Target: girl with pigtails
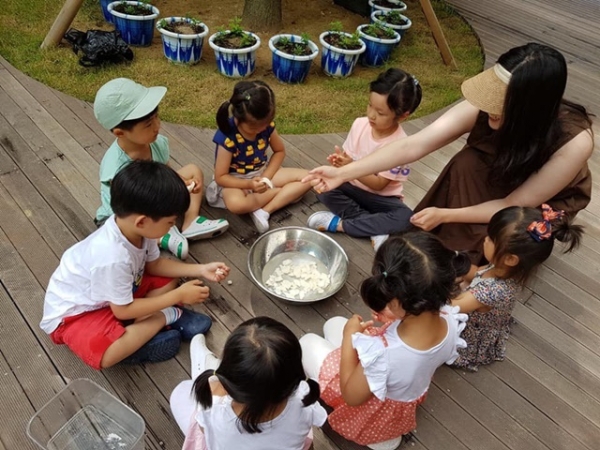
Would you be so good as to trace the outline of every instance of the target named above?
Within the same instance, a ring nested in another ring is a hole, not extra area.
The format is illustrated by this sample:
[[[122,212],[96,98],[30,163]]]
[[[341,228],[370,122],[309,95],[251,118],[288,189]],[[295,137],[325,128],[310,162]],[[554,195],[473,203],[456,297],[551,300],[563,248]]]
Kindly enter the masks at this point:
[[[452,301],[452,305],[460,307],[461,312],[469,314],[469,320],[462,336],[467,341],[467,348],[459,350],[459,358],[454,362],[455,366],[477,372],[478,366],[504,360],[507,340],[510,333],[511,316],[520,290],[536,269],[551,255],[555,240],[568,243],[565,252],[569,252],[579,245],[583,229],[580,225],[574,225],[571,218],[562,211],[555,211],[545,203],[541,208],[521,207],[516,206],[502,209],[491,218],[483,244],[484,257],[491,263],[479,268],[466,291]]]
[[[271,88],[263,81],[241,81],[236,84],[231,98],[220,106],[216,117],[218,128],[213,139],[216,145],[214,179],[209,185],[206,192],[207,201],[211,206],[225,208],[236,214],[250,213],[251,218],[259,233],[265,233],[269,228],[269,218],[273,212],[299,200],[312,186],[300,182],[308,172],[304,169],[282,167],[285,156],[285,147],[283,141],[277,132],[273,121],[275,116],[275,95]],[[273,153],[270,158],[267,153],[270,147]]]

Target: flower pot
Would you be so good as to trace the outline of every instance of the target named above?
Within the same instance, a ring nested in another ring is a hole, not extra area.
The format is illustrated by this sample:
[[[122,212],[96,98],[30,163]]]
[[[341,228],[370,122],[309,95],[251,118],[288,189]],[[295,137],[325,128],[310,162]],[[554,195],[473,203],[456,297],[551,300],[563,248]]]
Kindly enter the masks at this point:
[[[109,23],[113,23],[113,17],[111,13],[110,13],[107,6],[115,0],[100,0],[100,3],[102,11],[105,21]]]
[[[360,56],[361,64],[371,67],[375,67],[380,66],[386,62],[390,57],[393,50],[400,41],[402,37],[394,30],[395,37],[390,39],[382,39],[368,35],[362,32],[362,29],[369,25],[365,24],[360,26],[357,28],[360,37],[366,45],[366,51]]]
[[[204,39],[208,33],[209,29],[204,23],[198,22],[193,19],[181,17],[169,17],[159,21],[156,26],[157,30],[161,33],[164,54],[166,58],[175,63],[190,64],[195,64],[199,62],[202,54]],[[173,32],[163,28],[165,25],[180,22],[187,23],[191,25],[199,25],[203,27],[204,31],[194,34],[184,34]]]
[[[388,27],[393,29],[400,34],[402,38],[406,32],[412,25],[411,20],[407,17],[403,15],[399,15],[407,22],[405,25],[398,25],[387,22],[386,23],[385,18],[381,17],[387,13],[385,11],[377,10],[371,14],[371,18],[372,22],[378,22]]]
[[[250,75],[255,71],[256,51],[259,47],[261,42],[259,37],[255,33],[246,32],[256,38],[256,43],[250,47],[238,49],[227,48],[221,47],[214,42],[215,38],[221,33],[216,33],[210,36],[209,41],[209,45],[214,50],[217,67],[220,73],[225,76],[233,78],[242,78]],[[225,30],[224,33],[226,33],[230,30]]]
[[[112,16],[116,29],[120,32],[123,39],[127,44],[135,46],[150,46],[152,41],[155,21],[159,14],[159,10],[155,7],[142,2],[132,1],[117,1],[109,4],[108,9]],[[146,6],[151,10],[151,14],[142,16],[125,14],[114,10],[114,8],[123,3],[130,5]]]
[[[366,45],[361,39],[361,48],[349,50],[333,46],[324,40],[325,36],[332,34],[332,32],[326,31],[319,36],[319,38],[322,48],[321,66],[326,74],[333,77],[346,77],[351,74],[360,56],[366,49]],[[351,36],[350,34],[341,32],[336,34],[343,34],[347,36]]]
[[[289,54],[277,49],[275,45],[281,38],[288,38],[291,42],[302,43],[302,37],[297,35],[289,34],[279,34],[270,38],[269,43],[269,47],[272,52],[272,69],[275,76],[281,82],[294,84],[303,82],[308,74],[313,60],[318,54],[318,48],[315,43],[309,40],[308,45],[312,53],[309,55],[295,55]]]
[[[397,7],[386,7],[378,5],[373,2],[373,0],[369,0],[368,3],[370,5],[371,9],[371,13],[372,13],[377,10],[379,10],[387,12],[392,10],[396,10],[399,12],[403,12],[407,10],[407,5],[403,2],[399,0],[388,0],[390,3],[397,4]]]

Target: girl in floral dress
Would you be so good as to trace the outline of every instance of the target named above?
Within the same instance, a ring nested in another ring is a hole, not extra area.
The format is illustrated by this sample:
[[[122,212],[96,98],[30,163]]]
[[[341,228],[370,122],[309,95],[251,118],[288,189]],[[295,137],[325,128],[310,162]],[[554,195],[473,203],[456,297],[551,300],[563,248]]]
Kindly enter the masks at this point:
[[[541,209],[526,207],[511,207],[501,210],[493,216],[488,226],[488,235],[484,241],[484,255],[490,264],[481,268],[476,274],[466,291],[452,301],[452,306],[458,306],[463,313],[469,313],[469,320],[462,336],[467,342],[467,347],[459,350],[459,358],[454,362],[455,366],[474,371],[481,365],[503,360],[505,356],[506,341],[510,333],[510,326],[511,315],[520,289],[536,268],[544,262],[551,254],[555,239],[569,244],[565,252],[573,250],[579,243],[582,232],[582,226],[572,224],[562,211],[553,211],[551,207],[544,204]]]
[[[360,289],[362,298],[378,317],[390,321],[380,329],[372,329],[373,321],[364,321],[358,314],[349,319],[334,317],[324,324],[324,338],[313,334],[304,335],[300,341],[303,351],[303,364],[307,376],[320,381],[321,397],[334,410],[327,418],[332,428],[345,438],[374,449],[394,449],[400,445],[403,436],[416,428],[416,409],[424,400],[434,372],[441,364],[453,362],[458,357],[457,348],[466,344],[459,336],[465,325],[466,315],[448,305],[456,287],[455,279],[467,272],[470,264],[467,256],[447,249],[436,236],[424,232],[414,232],[391,238],[384,242],[376,254],[371,276],[363,281]]]

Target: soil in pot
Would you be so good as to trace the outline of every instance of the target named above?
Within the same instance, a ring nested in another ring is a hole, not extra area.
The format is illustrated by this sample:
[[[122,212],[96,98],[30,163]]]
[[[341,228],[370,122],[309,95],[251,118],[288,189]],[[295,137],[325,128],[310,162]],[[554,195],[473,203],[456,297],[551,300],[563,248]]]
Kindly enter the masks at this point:
[[[215,38],[213,42],[220,47],[231,49],[239,49],[251,47],[256,44],[256,39],[251,35],[244,32],[241,36],[238,32],[224,32],[226,33],[221,33]]]
[[[393,39],[396,35],[393,29],[389,28],[377,23],[373,23],[375,24],[370,24],[361,30],[363,33],[376,38],[383,39]]]
[[[194,24],[184,21],[179,21],[177,22],[171,22],[166,24],[161,28],[173,33],[187,35],[192,35],[204,33],[205,27],[199,24]]]
[[[357,42],[353,39],[341,34],[336,33],[332,33],[322,38],[331,46],[347,50],[356,50],[362,48],[360,40]]]
[[[400,7],[398,2],[391,2],[387,0],[373,0],[373,4],[377,5],[378,6],[391,9]]]
[[[280,39],[274,43],[275,48],[283,52],[291,55],[300,56],[310,56],[313,52],[308,43],[309,42],[293,42],[289,39],[284,37]]]
[[[144,16],[153,14],[152,8],[148,6],[138,5],[132,5],[124,3],[120,3],[113,7],[113,10],[123,14],[130,15],[140,16]]]
[[[406,25],[409,23],[408,20],[399,13],[396,11],[391,11],[384,14],[378,15],[378,19],[387,23],[395,25]]]

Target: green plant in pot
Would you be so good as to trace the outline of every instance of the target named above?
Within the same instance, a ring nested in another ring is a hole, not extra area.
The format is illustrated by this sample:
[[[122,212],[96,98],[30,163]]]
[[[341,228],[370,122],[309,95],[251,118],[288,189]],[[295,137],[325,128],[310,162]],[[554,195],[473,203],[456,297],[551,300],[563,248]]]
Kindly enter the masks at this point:
[[[303,35],[287,34],[279,34],[270,38],[269,43],[269,47],[272,52],[272,66],[275,77],[280,81],[287,83],[302,83],[308,74],[313,60],[318,54],[318,48],[305,32]]]
[[[187,64],[194,64],[200,61],[204,42],[204,38],[208,33],[208,27],[198,19],[189,16],[185,17],[170,17],[161,19],[158,23],[156,27],[161,34],[163,46],[163,50],[166,58],[173,62]]]
[[[228,30],[221,26],[216,33],[210,36],[209,41],[209,45],[213,48],[218,69],[220,73],[228,77],[236,78],[247,77],[255,71],[256,51],[260,45],[260,38],[255,34],[249,31],[244,30],[241,25],[241,19],[236,17],[230,21]]]
[[[319,38],[322,47],[321,66],[327,75],[335,77],[346,77],[351,74],[360,56],[366,49],[366,45],[360,38],[358,31],[351,33],[344,32],[341,22],[335,21],[330,24],[329,30],[321,34]]]

